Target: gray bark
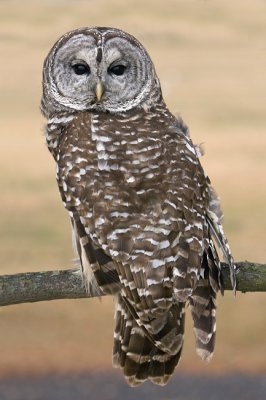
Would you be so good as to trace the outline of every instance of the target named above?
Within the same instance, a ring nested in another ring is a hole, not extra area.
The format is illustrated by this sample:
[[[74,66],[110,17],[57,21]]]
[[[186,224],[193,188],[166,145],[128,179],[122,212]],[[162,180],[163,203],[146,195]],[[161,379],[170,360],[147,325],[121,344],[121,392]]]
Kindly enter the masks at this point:
[[[67,270],[60,270],[40,272],[33,272],[10,275],[4,275],[0,276],[0,306],[31,302],[35,302],[60,299],[70,299],[90,297],[95,297],[100,296],[98,292],[92,290],[89,294],[85,289],[80,272],[73,269]],[[237,283],[236,290],[243,292],[261,292],[266,291],[266,265],[246,261],[236,263],[237,268],[236,277]],[[222,263],[222,275],[225,286],[225,290],[232,290],[231,286],[228,266]]]

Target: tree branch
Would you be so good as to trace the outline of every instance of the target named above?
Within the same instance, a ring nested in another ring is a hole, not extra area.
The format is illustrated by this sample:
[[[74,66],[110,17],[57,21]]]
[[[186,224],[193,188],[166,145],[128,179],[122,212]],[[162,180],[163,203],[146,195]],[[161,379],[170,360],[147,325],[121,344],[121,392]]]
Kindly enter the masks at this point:
[[[60,299],[70,299],[90,297],[95,297],[99,296],[99,292],[91,290],[91,293],[87,293],[83,283],[81,275],[79,271],[72,269],[67,270],[62,270],[39,272],[22,273],[13,275],[6,275],[0,276],[0,306],[31,302],[35,302]],[[236,262],[237,269],[236,274],[237,285],[236,286],[237,291],[246,292],[261,292],[266,291],[266,265],[249,262]],[[225,290],[232,290],[231,286],[228,266],[222,263],[222,275],[225,285]]]

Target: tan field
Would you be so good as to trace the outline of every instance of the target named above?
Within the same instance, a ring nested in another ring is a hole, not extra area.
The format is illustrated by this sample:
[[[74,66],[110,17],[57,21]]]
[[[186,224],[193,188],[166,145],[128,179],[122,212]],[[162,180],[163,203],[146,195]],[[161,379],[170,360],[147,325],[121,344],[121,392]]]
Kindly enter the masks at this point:
[[[175,0],[163,1],[159,0],[17,1],[0,1],[0,106],[1,110],[0,155],[1,212],[0,217],[0,274],[6,274],[27,271],[71,268],[73,256],[69,220],[60,200],[55,179],[55,165],[46,147],[42,128],[45,122],[39,111],[42,63],[51,46],[62,33],[81,26],[112,26],[119,27],[137,36],[149,51],[161,80],[165,101],[174,113],[179,112],[190,126],[191,135],[195,143],[204,143],[206,153],[202,162],[221,198],[225,215],[224,226],[236,260],[266,262],[266,10],[266,2],[262,0]],[[57,301],[5,307],[0,309],[0,370],[2,374],[55,371],[59,372],[111,368],[111,357],[113,322],[113,300],[105,298],[101,301],[93,300]],[[266,370],[266,294],[237,294],[236,298],[229,291],[219,301],[216,354],[212,362],[207,365],[198,360],[194,350],[194,339],[189,317],[186,329],[185,348],[179,369],[207,373],[235,370],[257,372]]]

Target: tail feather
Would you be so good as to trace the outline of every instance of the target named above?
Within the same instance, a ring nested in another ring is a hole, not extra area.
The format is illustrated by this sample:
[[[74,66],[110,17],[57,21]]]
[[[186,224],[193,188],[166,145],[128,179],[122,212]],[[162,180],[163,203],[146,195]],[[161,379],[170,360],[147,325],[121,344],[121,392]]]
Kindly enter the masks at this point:
[[[203,259],[203,263],[205,274],[205,276],[200,278],[197,288],[194,290],[193,294],[189,300],[194,326],[194,331],[196,339],[196,350],[198,355],[203,359],[209,361],[212,357],[215,345],[216,329],[216,293],[220,290],[222,290],[222,284],[219,275],[219,266],[215,261],[216,254],[211,253],[213,249],[210,248]]]
[[[213,354],[215,342],[216,330],[216,304],[215,300],[216,294],[214,291],[210,297],[209,285],[207,281],[204,282],[205,288],[206,304],[203,311],[202,308],[202,303],[198,303],[197,292],[197,288],[195,291],[195,296],[193,295],[189,300],[194,326],[194,331],[196,339],[196,349],[197,353],[202,359],[206,360],[210,360]],[[203,292],[204,286],[201,286],[201,296],[203,296]],[[201,309],[201,312],[198,310]]]
[[[165,385],[171,377],[178,362],[182,351],[184,326],[184,314],[182,311],[182,322],[177,328],[178,330],[177,337],[180,342],[177,353],[165,352],[157,347],[155,342],[150,335],[146,332],[144,327],[139,326],[123,298],[119,294],[117,302],[115,318],[116,322],[114,338],[113,359],[114,366],[122,368],[127,382],[132,386],[136,386],[148,379],[154,383],[160,385]]]

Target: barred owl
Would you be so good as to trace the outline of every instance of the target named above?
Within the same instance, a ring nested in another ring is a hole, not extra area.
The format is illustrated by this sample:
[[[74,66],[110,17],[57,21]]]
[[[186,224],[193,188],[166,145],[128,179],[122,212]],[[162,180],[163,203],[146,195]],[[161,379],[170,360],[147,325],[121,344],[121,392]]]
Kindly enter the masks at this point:
[[[70,215],[75,243],[87,289],[113,295],[116,301],[113,364],[122,368],[128,383],[134,387],[148,379],[159,385],[166,384],[178,363],[183,345],[185,309],[188,304],[193,318],[197,352],[202,359],[210,359],[214,349],[216,325],[216,293],[223,290],[218,249],[230,267],[232,283],[235,287],[234,261],[222,229],[219,202],[200,163],[198,148],[192,143],[186,126],[180,117],[174,117],[165,105],[153,63],[143,46],[132,36],[118,29],[97,27],[77,29],[62,36],[55,44],[44,61],[42,111],[47,119],[46,134],[47,145],[57,164],[57,180],[63,202]]]

